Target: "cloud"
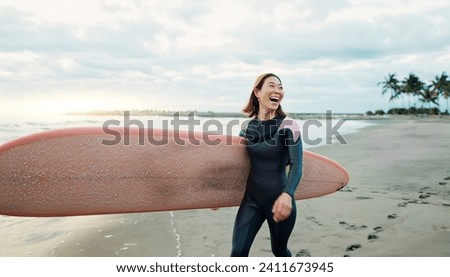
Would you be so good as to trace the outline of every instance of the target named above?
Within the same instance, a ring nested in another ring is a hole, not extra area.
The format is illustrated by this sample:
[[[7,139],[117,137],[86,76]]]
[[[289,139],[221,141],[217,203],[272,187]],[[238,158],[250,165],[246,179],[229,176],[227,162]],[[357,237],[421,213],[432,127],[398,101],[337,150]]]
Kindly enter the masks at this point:
[[[284,104],[289,112],[320,111],[331,108],[341,111],[364,112],[369,109],[388,107],[388,103],[376,84],[392,71],[403,77],[413,70],[426,81],[443,71],[448,71],[450,43],[449,19],[450,5],[445,0],[421,1],[383,1],[379,0],[319,1],[223,1],[118,1],[95,0],[71,1],[19,1],[4,0],[0,6],[0,95],[20,101],[36,102],[36,97],[53,103],[90,101],[89,107],[121,108],[120,105],[139,108],[184,109],[238,111],[246,101],[254,79],[260,72],[271,71],[278,73],[285,83],[289,101]],[[83,101],[76,101],[77,94]]]

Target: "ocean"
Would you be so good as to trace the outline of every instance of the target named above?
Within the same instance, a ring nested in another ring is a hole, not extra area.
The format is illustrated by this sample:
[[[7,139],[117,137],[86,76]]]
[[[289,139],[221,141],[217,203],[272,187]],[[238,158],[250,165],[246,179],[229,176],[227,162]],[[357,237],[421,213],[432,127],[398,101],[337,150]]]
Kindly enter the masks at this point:
[[[244,118],[225,118],[221,117],[211,118],[192,116],[175,116],[171,117],[165,116],[136,116],[132,115],[128,116],[70,115],[40,115],[36,116],[14,115],[0,115],[0,144],[31,134],[56,129],[78,127],[100,127],[104,128],[115,127],[146,128],[163,128],[185,130],[191,130],[203,132],[217,132],[229,135],[238,135],[248,119]],[[365,127],[376,124],[376,123],[364,120],[356,120],[334,119],[330,120],[309,118],[304,120],[296,120],[300,126],[304,148],[308,149],[326,144],[335,143],[346,143],[345,136],[352,133],[358,132]]]

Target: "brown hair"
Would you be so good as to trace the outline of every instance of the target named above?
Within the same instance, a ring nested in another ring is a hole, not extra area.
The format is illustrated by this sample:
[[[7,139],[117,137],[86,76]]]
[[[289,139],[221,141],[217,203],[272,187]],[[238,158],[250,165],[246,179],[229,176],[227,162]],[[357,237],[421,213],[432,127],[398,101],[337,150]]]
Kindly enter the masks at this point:
[[[253,88],[248,102],[244,108],[243,107],[242,111],[246,116],[251,117],[255,117],[258,115],[259,111],[259,103],[257,98],[255,94],[255,89],[261,90],[265,80],[270,77],[276,77],[280,82],[281,84],[281,79],[276,75],[272,73],[264,73],[257,78],[253,86]],[[279,116],[283,117],[287,116],[280,104],[276,111],[276,115]]]

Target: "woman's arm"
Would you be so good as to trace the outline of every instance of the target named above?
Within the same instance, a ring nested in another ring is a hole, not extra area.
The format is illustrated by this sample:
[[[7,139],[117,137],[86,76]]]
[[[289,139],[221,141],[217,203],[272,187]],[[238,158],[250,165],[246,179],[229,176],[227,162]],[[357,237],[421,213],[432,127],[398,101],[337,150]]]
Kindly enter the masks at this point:
[[[289,164],[289,170],[285,187],[284,192],[288,193],[292,197],[294,197],[295,192],[300,181],[302,176],[303,149],[301,137],[299,135],[296,140],[294,134],[291,129],[284,129],[286,137],[286,147],[288,148]]]
[[[282,194],[277,199],[274,204],[272,209],[274,222],[282,221],[289,217],[292,209],[292,200],[298,185],[301,179],[302,173],[303,151],[302,142],[298,125],[292,120],[290,120],[291,124],[285,124],[282,130],[285,136],[285,144],[288,149],[289,163],[290,165],[286,184]]]

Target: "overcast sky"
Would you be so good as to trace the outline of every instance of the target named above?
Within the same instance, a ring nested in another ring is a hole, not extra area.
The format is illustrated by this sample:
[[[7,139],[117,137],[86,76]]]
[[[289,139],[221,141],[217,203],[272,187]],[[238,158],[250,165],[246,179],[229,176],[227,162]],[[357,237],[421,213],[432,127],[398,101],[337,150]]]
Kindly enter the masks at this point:
[[[239,112],[247,100],[255,78],[262,72],[273,72],[281,76],[285,89],[284,109],[289,112],[363,112],[376,109],[388,109],[388,96],[381,96],[381,87],[376,85],[389,73],[396,73],[401,80],[412,71],[427,83],[443,71],[450,72],[450,0],[350,0],[346,1],[314,0],[271,1],[250,0],[196,1],[176,0],[123,1],[115,0],[28,0],[0,0],[0,113],[23,113],[41,111],[56,113],[71,111],[120,109],[146,109],[220,111]]]

